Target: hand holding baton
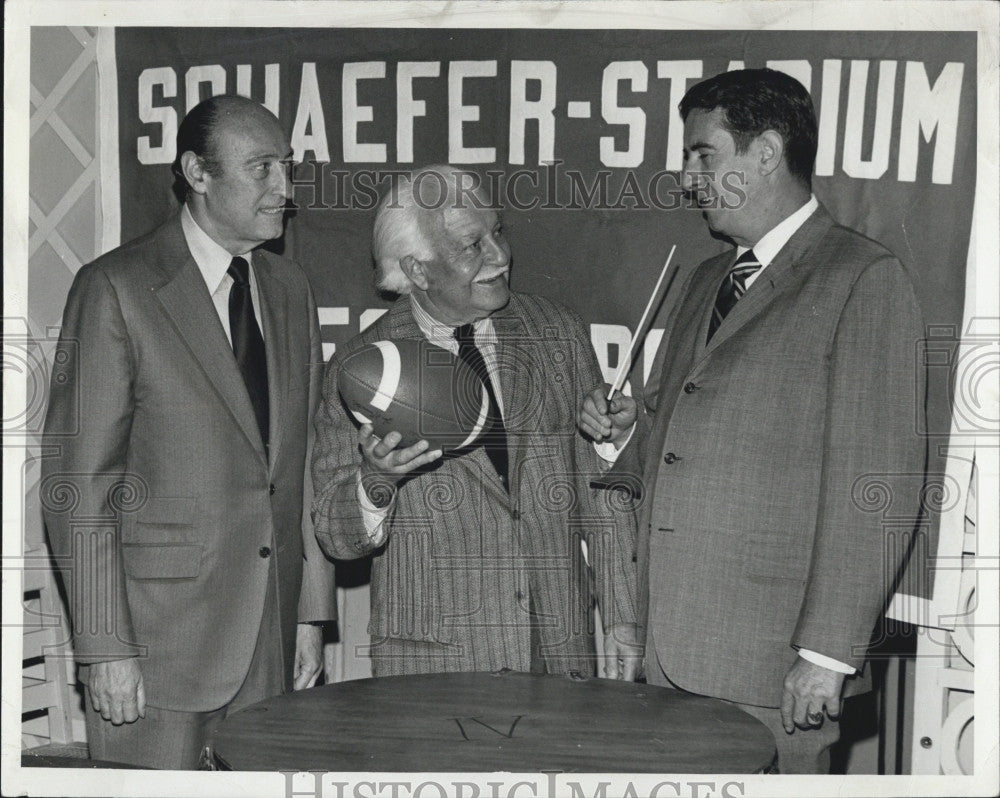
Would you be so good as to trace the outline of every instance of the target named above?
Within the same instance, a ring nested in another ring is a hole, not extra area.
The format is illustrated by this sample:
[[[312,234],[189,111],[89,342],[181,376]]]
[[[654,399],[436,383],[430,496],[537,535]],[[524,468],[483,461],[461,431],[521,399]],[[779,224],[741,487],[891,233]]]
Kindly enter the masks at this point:
[[[610,402],[614,395],[620,390],[624,383],[635,353],[648,332],[648,327],[652,320],[654,313],[662,301],[664,293],[663,288],[667,272],[677,245],[673,245],[638,325],[635,334],[632,338],[627,355],[621,362],[618,372],[606,398]]]

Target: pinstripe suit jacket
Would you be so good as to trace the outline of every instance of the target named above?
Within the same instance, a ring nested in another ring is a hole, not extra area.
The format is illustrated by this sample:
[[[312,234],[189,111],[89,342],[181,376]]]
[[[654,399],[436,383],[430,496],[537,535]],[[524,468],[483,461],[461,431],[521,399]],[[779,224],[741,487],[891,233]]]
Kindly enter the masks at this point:
[[[68,296],[44,432],[54,455],[43,459],[42,505],[50,542],[66,579],[73,623],[75,657],[83,664],[138,655],[148,702],[161,709],[211,711],[231,701],[246,676],[260,629],[268,578],[273,568],[287,687],[291,686],[296,621],[335,619],[333,568],[319,550],[303,510],[311,411],[318,400],[321,374],[319,332],[313,300],[303,271],[291,261],[259,250],[254,255],[269,379],[270,453],[265,452],[244,383],[208,291],[175,217],[154,231],[103,256],[79,271]]]
[[[400,486],[390,518],[386,548],[375,553],[371,586],[372,665],[376,675],[419,671],[529,669],[529,598],[540,617],[542,650],[550,672],[594,669],[590,616],[592,580],[606,625],[635,621],[634,518],[589,483],[597,471],[597,456],[574,428],[578,397],[602,380],[585,326],[574,312],[541,297],[513,294],[507,307],[491,316],[498,336],[497,356],[510,453],[511,494],[503,488],[482,447],[438,463]],[[359,558],[373,551],[360,516],[355,475],[360,463],[355,426],[336,391],[340,360],[366,343],[382,339],[422,339],[407,298],[402,298],[389,312],[332,358],[326,371],[322,404],[316,418],[317,444],[312,468],[316,490],[313,512],[317,536],[326,553],[339,558]],[[392,641],[418,642],[405,650],[432,654],[432,658],[406,657]],[[587,540],[591,570],[585,566],[579,540]]]
[[[645,404],[653,426],[641,430],[624,450],[616,470],[640,464],[647,493],[640,516],[639,557],[641,598],[660,661],[668,677],[686,690],[756,705],[779,706],[783,678],[801,646],[860,668],[874,627],[905,553],[919,507],[925,452],[918,420],[924,405],[924,374],[915,356],[923,325],[911,283],[900,263],[880,245],[838,224],[820,207],[800,228],[726,318],[708,346],[705,342],[715,295],[734,257],[732,252],[708,260],[691,273],[670,315]],[[904,519],[894,529],[888,518]]]

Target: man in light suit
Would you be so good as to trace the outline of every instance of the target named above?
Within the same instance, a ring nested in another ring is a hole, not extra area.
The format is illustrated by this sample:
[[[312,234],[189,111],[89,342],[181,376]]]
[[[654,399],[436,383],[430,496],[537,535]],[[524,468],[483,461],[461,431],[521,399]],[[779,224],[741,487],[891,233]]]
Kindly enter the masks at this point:
[[[593,581],[605,628],[610,675],[632,675],[638,664],[637,652],[627,645],[634,641],[634,522],[627,507],[619,508],[589,486],[600,467],[592,446],[574,428],[579,394],[602,380],[586,327],[575,313],[545,298],[510,292],[508,285],[511,256],[498,215],[473,185],[474,175],[446,166],[432,166],[404,178],[382,201],[375,222],[374,249],[379,287],[403,295],[382,318],[336,353],[328,365],[316,427],[314,520],[319,541],[329,555],[349,559],[374,554],[371,588],[371,659],[375,676],[452,671],[594,672],[595,661],[591,617]],[[364,344],[383,339],[423,340],[464,357],[474,357],[490,393],[491,429],[485,443],[444,458],[424,441],[402,449],[397,430],[377,439],[369,423],[358,428],[338,394],[337,380],[342,361]]]
[[[598,391],[585,399],[580,425],[594,439],[624,446],[615,468],[641,470],[645,492],[639,527],[640,596],[648,598],[646,673],[650,681],[733,701],[768,725],[777,742],[781,773],[827,772],[843,694],[858,690],[868,642],[909,546],[909,528],[899,538],[866,503],[865,490],[888,484],[896,517],[917,518],[924,459],[918,414],[923,413],[924,378],[914,353],[924,330],[911,281],[897,259],[879,244],[837,224],[810,193],[816,148],[816,123],[810,97],[798,81],[773,70],[742,70],[716,76],[693,87],[679,105],[684,121],[684,184],[698,199],[712,233],[732,241],[737,249],[707,260],[689,274],[672,306],[639,422],[626,445],[637,415],[636,401],[620,395],[609,405]]]
[[[322,622],[335,618],[332,565],[319,550],[303,509],[309,428],[321,381],[321,350],[314,302],[303,271],[289,260],[255,248],[282,235],[290,145],[276,118],[255,101],[222,95],[195,106],[178,128],[175,173],[187,186],[182,212],[149,234],[108,253],[78,272],[67,300],[46,421],[46,440],[54,454],[43,461],[42,503],[51,545],[67,582],[75,652],[90,699],[86,720],[91,757],[157,768],[196,768],[211,730],[230,712],[288,689],[311,686],[322,665]]]

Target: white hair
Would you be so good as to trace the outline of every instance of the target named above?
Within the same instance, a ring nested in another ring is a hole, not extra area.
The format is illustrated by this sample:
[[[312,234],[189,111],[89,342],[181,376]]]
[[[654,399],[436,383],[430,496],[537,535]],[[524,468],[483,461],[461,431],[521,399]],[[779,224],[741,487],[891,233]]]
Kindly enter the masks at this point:
[[[425,262],[435,256],[434,242],[430,239],[421,221],[428,212],[441,212],[450,200],[470,191],[483,203],[482,196],[478,189],[479,177],[474,173],[443,164],[436,164],[412,171],[409,175],[401,177],[380,202],[374,223],[372,251],[375,262],[376,286],[379,290],[400,294],[410,294],[414,286],[401,267],[400,261],[409,256]]]

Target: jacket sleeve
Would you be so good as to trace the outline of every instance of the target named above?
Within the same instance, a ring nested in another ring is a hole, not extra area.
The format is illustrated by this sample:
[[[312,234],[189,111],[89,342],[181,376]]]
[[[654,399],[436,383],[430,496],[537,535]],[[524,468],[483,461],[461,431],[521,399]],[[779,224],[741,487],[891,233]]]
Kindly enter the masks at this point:
[[[871,633],[908,551],[912,523],[918,516],[926,446],[919,433],[925,397],[925,372],[916,355],[923,331],[919,307],[910,281],[899,262],[888,255],[871,263],[856,281],[841,314],[832,347],[818,519],[807,586],[792,644],[830,657],[860,669]],[[891,519],[911,519],[906,529]]]
[[[626,486],[605,489],[594,485],[603,483],[598,457],[592,443],[576,430],[574,437],[574,469],[580,482],[578,490],[582,500],[579,518],[587,545],[588,556],[603,625],[606,631],[617,625],[635,623],[637,590],[635,549],[636,533],[635,512]],[[578,344],[577,376],[579,386],[585,393],[602,383],[602,377],[587,328],[579,317],[573,314],[569,322],[569,328]]]
[[[299,622],[333,621],[337,619],[335,572],[334,564],[321,552],[314,530],[310,511],[314,492],[310,465],[315,443],[315,435],[313,423],[319,403],[323,371],[322,348],[316,307],[311,288],[308,292],[308,305],[310,336],[309,360],[307,366],[309,373],[309,437],[306,449],[302,522],[303,548],[303,578],[299,601],[298,616]]]
[[[357,438],[357,426],[350,417],[340,397],[337,385],[340,359],[335,353],[326,367],[319,406],[315,419],[315,445],[312,457],[312,474],[315,493],[312,503],[312,514],[316,537],[323,550],[332,557],[343,559],[357,559],[370,553],[378,547],[366,530],[357,493],[357,476],[361,461]]]
[[[76,661],[84,664],[119,659],[143,653],[135,643],[122,562],[122,512],[142,501],[147,492],[141,481],[125,472],[134,404],[133,369],[128,332],[117,294],[103,269],[93,264],[80,269],[68,295],[60,337],[55,355],[44,434],[46,455],[42,462],[41,505],[52,551],[66,585]]]

